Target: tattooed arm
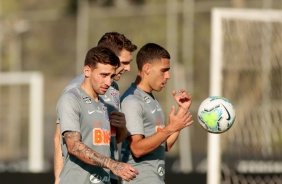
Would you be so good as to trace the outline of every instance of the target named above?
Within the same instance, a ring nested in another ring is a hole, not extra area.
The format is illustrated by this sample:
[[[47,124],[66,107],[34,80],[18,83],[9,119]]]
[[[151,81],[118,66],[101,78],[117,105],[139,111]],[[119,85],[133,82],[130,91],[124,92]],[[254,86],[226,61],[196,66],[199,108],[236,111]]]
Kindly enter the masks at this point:
[[[89,164],[110,169],[116,176],[120,177],[124,180],[129,181],[135,178],[138,173],[138,171],[134,168],[127,164],[121,162],[117,162],[109,158],[104,156],[93,150],[86,145],[82,142],[81,141],[81,134],[78,132],[74,132],[68,131],[63,133],[63,135],[67,145],[68,151],[71,154],[75,156],[82,161],[88,164]]]

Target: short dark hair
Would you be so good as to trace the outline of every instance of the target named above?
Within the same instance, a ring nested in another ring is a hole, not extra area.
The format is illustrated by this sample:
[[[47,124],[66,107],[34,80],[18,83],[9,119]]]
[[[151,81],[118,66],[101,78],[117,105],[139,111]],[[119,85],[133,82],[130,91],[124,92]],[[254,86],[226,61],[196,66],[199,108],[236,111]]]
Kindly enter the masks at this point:
[[[108,48],[104,47],[94,47],[89,50],[86,55],[84,64],[85,66],[89,66],[92,70],[93,69],[96,67],[97,63],[105,64],[109,64],[113,66],[119,67],[120,66],[120,62],[118,57],[115,54],[115,53]]]
[[[104,34],[98,42],[98,44],[96,45],[106,47],[110,49],[111,49],[118,57],[123,49],[124,49],[130,52],[134,52],[137,48],[138,47],[134,44],[127,38],[122,34],[115,32],[108,32]]]
[[[147,63],[152,63],[157,60],[166,59],[170,59],[170,55],[168,51],[159,45],[154,43],[147,43],[139,50],[137,54],[136,59],[138,70],[142,70],[142,67]]]

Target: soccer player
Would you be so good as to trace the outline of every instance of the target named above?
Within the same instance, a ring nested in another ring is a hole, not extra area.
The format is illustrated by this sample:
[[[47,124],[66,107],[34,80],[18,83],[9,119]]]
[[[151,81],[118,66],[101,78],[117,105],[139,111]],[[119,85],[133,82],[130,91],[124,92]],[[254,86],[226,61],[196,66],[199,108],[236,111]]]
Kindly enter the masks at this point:
[[[172,93],[178,105],[178,110],[173,106],[169,116],[169,120],[166,126],[165,123],[165,117],[161,107],[158,101],[155,97],[152,92],[155,91],[159,92],[164,88],[170,76],[169,72],[170,66],[170,54],[162,47],[153,43],[148,43],[141,48],[137,54],[136,60],[138,69],[138,74],[135,81],[125,92],[121,98],[121,107],[126,119],[126,125],[128,132],[128,136],[122,143],[122,149],[121,153],[122,161],[131,165],[139,171],[139,175],[132,181],[123,181],[123,183],[148,183],[159,184],[164,183],[165,169],[165,151],[169,151],[177,139],[180,131],[193,123],[192,117],[188,110],[192,101],[191,95],[184,90],[174,91]]]
[[[120,67],[117,68],[115,78],[114,76],[114,81],[107,91],[105,95],[101,95],[101,102],[105,104],[110,115],[111,129],[111,140],[110,144],[111,148],[111,158],[115,160],[119,160],[119,157],[117,144],[121,142],[125,138],[127,131],[126,131],[124,114],[119,112],[120,105],[119,94],[119,89],[117,83],[116,83],[125,72],[130,71],[130,63],[132,60],[132,53],[138,48],[131,41],[122,34],[115,32],[108,32],[102,36],[98,43],[98,46],[103,46],[109,48],[119,57],[120,61]],[[54,137],[54,164],[55,184],[57,184],[59,180],[59,176],[63,165],[62,150],[64,155],[67,151],[61,148],[61,141],[60,128],[58,123]],[[84,73],[74,79],[65,89],[64,91],[67,91],[72,88],[76,86],[81,84],[84,79]],[[115,184],[118,183],[118,177],[111,172],[111,184]],[[56,122],[59,123],[59,121]]]
[[[111,131],[107,109],[101,101],[99,95],[105,94],[112,83],[115,75],[115,71],[120,63],[118,58],[113,51],[105,47],[94,47],[88,51],[85,59],[84,70],[85,79],[82,84],[74,87],[62,94],[57,105],[57,110],[61,133],[63,136],[63,145],[68,151],[65,156],[64,164],[60,176],[60,184],[71,184],[92,183],[109,184],[110,182],[110,170],[117,176],[128,181],[134,179],[138,173],[136,169],[127,164],[110,159],[110,141]]]

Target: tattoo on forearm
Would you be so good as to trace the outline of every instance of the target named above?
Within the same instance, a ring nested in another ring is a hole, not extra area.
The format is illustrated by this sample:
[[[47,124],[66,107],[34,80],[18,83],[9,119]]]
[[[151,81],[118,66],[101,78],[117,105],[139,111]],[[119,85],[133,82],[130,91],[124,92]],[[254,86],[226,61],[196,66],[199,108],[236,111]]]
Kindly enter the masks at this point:
[[[118,173],[119,173],[123,172],[124,166],[124,164],[120,162],[112,162],[111,161],[110,166],[112,169],[114,171]]]
[[[89,164],[101,167],[109,167],[109,165],[111,161],[111,159],[104,156],[93,150],[83,143],[81,141],[81,134],[78,132],[65,132],[64,135],[65,140],[67,144],[68,150],[70,153],[77,157],[81,160]]]

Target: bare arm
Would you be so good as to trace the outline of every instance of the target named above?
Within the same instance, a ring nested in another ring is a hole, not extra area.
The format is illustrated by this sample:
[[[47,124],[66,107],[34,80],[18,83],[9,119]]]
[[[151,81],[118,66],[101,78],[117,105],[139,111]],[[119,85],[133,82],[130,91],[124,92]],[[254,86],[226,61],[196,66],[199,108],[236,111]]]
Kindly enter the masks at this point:
[[[192,102],[192,98],[190,94],[184,90],[183,89],[179,89],[181,90],[178,90],[178,95],[176,91],[173,91],[173,95],[178,105],[178,110],[176,114],[176,115],[180,115],[181,113],[186,112],[188,111],[190,107]],[[173,133],[167,140],[166,145],[166,151],[169,151],[172,147],[176,141],[180,133],[180,131]],[[192,114],[191,116],[189,111],[189,117],[187,125],[189,126],[190,125],[193,123],[192,116]]]
[[[166,142],[166,151],[169,151],[172,147],[176,141],[180,133],[180,131],[176,132],[169,137]]]
[[[166,142],[166,151],[169,151],[172,147],[176,141],[180,133],[180,131],[178,131],[174,133],[170,136],[169,137]],[[188,112],[189,116],[187,120],[187,121],[186,125],[189,126],[193,123],[192,116],[191,114],[190,116],[190,112]]]
[[[141,135],[140,134],[134,135],[128,137],[131,151],[136,158],[138,158],[151,152],[161,145],[162,143],[166,141],[166,140],[172,133],[171,131],[167,130],[162,130],[149,137],[145,138]]]
[[[159,146],[164,142],[172,135],[176,132],[178,132],[185,127],[190,125],[190,114],[185,111],[184,111],[178,115],[175,115],[175,108],[173,105],[170,115],[170,123],[161,130],[152,135],[152,136],[144,138],[143,135],[137,134],[139,135],[133,135],[129,137],[129,140],[130,148],[135,157],[140,157],[149,153],[156,149]]]
[[[61,146],[60,128],[59,124],[57,124],[54,136],[54,172],[55,180],[55,184],[57,184],[59,183],[59,179],[60,173],[63,167],[63,160]]]
[[[77,132],[70,132],[72,131],[63,133],[68,148],[68,152],[73,155],[75,156],[82,161],[89,164],[96,166],[107,168],[109,169],[116,175],[127,181],[134,179],[138,173],[138,171],[134,168],[127,164],[121,162],[117,162],[109,158],[104,156],[93,150],[87,146],[82,142],[81,141],[81,134]]]

